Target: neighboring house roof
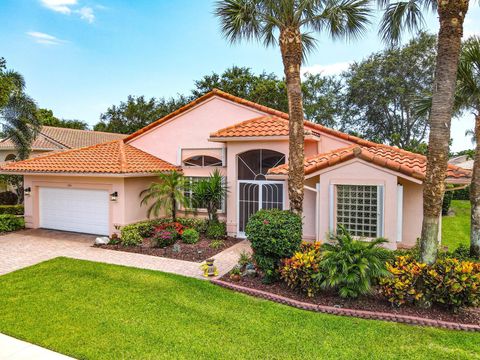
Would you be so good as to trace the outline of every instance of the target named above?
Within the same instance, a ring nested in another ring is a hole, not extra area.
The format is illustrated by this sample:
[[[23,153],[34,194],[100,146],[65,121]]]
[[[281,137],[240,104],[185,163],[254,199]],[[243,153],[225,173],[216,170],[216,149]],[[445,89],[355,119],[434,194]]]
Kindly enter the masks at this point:
[[[274,116],[262,116],[256,118],[250,119],[219,130],[210,135],[211,138],[220,138],[243,137],[259,137],[282,136],[289,136],[289,127],[288,120]],[[307,135],[312,134],[312,131],[306,128],[304,133]]]
[[[457,166],[462,168],[472,170],[474,165],[474,160],[472,159],[467,155],[463,155],[461,156],[455,157],[449,160],[449,163]]]
[[[27,173],[83,173],[106,174],[127,174],[150,173],[169,171],[178,169],[178,167],[123,142],[123,140],[117,140],[109,142],[95,145],[78,149],[73,149],[60,152],[51,153],[22,161],[6,163],[1,168],[2,172]]]
[[[41,150],[45,151],[52,150],[71,149],[89,146],[125,138],[128,135],[122,134],[85,130],[84,130],[47,126],[43,126],[41,129],[39,134],[32,144],[31,149],[34,150]],[[0,149],[15,149],[14,143],[11,139],[7,138],[0,142]]]
[[[426,157],[424,156],[389,146],[376,144],[376,146],[364,147],[356,145],[338,149],[327,153],[312,156],[305,159],[305,174],[308,175],[320,170],[336,165],[354,158],[358,158],[374,164],[403,174],[417,179],[424,180],[426,171]],[[471,172],[454,165],[450,164],[447,171],[447,179],[452,180],[469,180],[471,176]],[[285,164],[269,170],[269,174],[274,175],[288,175],[288,164]]]

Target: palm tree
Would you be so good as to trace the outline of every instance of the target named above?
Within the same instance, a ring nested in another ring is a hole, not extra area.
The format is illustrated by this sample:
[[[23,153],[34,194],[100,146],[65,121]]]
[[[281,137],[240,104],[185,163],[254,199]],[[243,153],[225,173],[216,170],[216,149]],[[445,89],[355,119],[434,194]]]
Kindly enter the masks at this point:
[[[450,127],[453,110],[458,62],[461,49],[461,40],[463,33],[463,22],[469,6],[469,0],[409,0],[401,1],[377,0],[378,5],[385,10],[381,21],[380,32],[383,39],[394,44],[399,43],[403,29],[418,30],[424,22],[422,9],[436,11],[439,18],[440,26],[438,37],[435,79],[432,94],[432,105],[429,117],[430,128],[426,175],[423,192],[423,219],[421,239],[421,258],[423,262],[431,264],[436,260],[438,251],[438,242],[439,222],[442,205],[449,151]]]
[[[472,180],[470,191],[471,213],[470,255],[474,257],[480,257],[480,37],[472,37],[466,41],[463,47],[458,69],[456,101],[462,110],[471,110],[475,117],[475,129],[474,127],[472,142],[476,143]]]
[[[173,221],[176,221],[177,204],[187,208],[188,202],[185,196],[185,192],[188,188],[187,180],[181,172],[175,171],[165,173],[158,173],[159,182],[152,182],[149,187],[140,193],[141,201],[141,205],[150,205],[147,212],[149,218],[152,214],[157,218],[160,214],[161,210],[165,210],[167,213],[170,212]]]
[[[261,41],[266,47],[279,44],[286,80],[289,111],[289,179],[288,183],[290,208],[293,212],[301,214],[303,206],[304,186],[304,129],[303,125],[304,115],[301,87],[300,68],[305,59],[308,52],[314,49],[315,45],[314,32],[327,32],[333,39],[344,38],[354,38],[362,34],[369,21],[370,8],[367,0],[342,0],[338,1],[328,0],[221,0],[216,3],[215,15],[220,18],[223,34],[232,43],[244,40],[254,40]]]
[[[25,82],[21,74],[14,71],[5,71],[0,67],[0,118],[3,124],[2,132],[3,136],[12,140],[18,153],[18,158],[22,160],[28,158],[31,150],[31,145],[41,128],[41,123],[37,116],[37,107],[34,101],[24,93]]]

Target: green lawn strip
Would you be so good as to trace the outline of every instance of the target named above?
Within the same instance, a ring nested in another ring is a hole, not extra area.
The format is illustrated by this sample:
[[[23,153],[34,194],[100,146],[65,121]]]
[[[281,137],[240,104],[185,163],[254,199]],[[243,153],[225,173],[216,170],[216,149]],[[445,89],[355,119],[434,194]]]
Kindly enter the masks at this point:
[[[219,288],[205,281],[152,271],[63,258],[58,258],[0,277],[0,332],[25,340],[80,359],[231,358],[252,358],[272,359],[276,358],[395,359],[422,359],[426,358],[463,359],[480,358],[480,334],[410,326],[392,323],[328,315],[304,311]]]
[[[465,200],[453,200],[451,204],[451,209],[456,214],[453,216],[443,216],[442,225],[442,244],[447,247],[452,251],[462,244],[469,246],[470,238],[470,202]]]

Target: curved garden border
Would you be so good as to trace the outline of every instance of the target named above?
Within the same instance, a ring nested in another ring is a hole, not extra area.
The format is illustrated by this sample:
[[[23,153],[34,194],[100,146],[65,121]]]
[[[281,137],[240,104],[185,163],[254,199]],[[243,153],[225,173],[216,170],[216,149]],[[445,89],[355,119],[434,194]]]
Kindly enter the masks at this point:
[[[301,309],[306,310],[330,314],[355,317],[367,319],[383,320],[414,325],[427,326],[456,330],[476,332],[480,332],[480,325],[466,324],[435,320],[412,316],[370,311],[340,308],[329,306],[312,304],[299,301],[267,292],[238,285],[212,278],[211,282],[216,285],[253,296],[269,300]]]

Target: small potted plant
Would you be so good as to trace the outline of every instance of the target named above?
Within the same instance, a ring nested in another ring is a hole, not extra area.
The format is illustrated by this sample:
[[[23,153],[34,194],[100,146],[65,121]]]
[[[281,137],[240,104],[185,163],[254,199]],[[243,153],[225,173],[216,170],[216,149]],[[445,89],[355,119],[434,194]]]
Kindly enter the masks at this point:
[[[230,271],[230,278],[232,281],[239,282],[241,279],[241,271],[240,267],[236,266]]]

